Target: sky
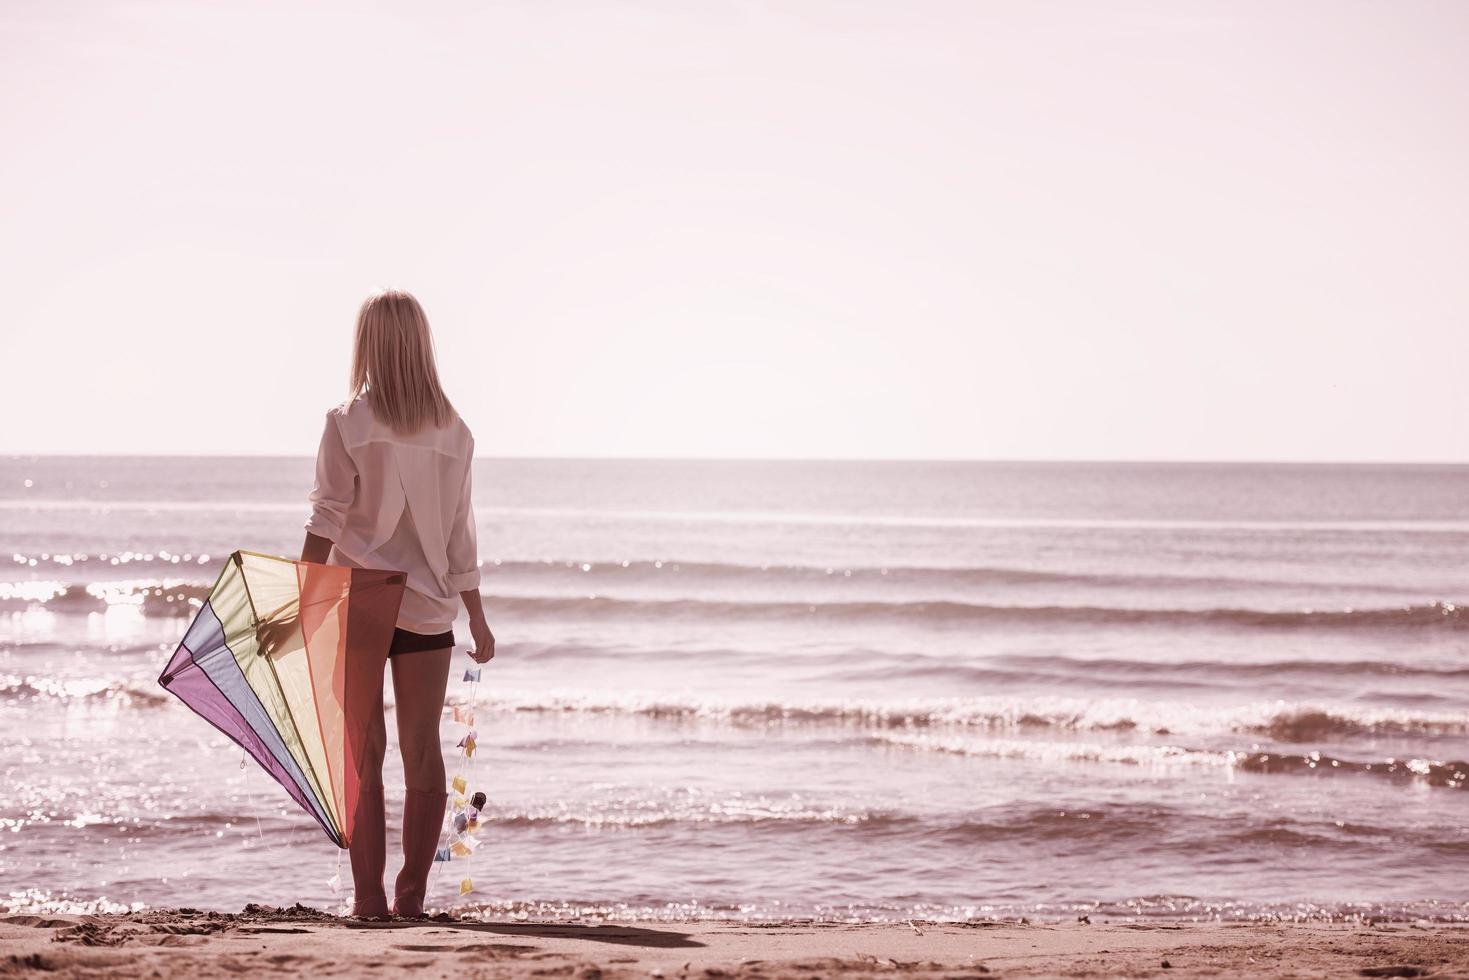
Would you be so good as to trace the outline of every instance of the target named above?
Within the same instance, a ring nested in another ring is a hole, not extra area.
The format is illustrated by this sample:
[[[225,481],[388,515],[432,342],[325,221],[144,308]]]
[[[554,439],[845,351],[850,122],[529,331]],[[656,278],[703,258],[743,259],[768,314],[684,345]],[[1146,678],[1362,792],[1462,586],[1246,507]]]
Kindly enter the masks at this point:
[[[1465,337],[1469,306],[1469,5],[1460,2],[989,0],[954,2],[385,3],[7,0],[0,7],[0,260],[7,302],[0,342],[0,453],[313,453],[326,409],[344,397],[354,316],[363,296],[382,285],[412,290],[429,312],[446,387],[486,456],[1469,461]]]

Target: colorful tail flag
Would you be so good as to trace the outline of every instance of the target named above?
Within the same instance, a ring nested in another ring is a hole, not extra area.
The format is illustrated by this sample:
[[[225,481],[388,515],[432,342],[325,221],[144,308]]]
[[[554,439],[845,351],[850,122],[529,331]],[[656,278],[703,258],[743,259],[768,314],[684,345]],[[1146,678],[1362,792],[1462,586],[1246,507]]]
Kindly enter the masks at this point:
[[[159,679],[161,685],[247,751],[315,819],[338,848],[350,845],[359,786],[359,762],[365,755],[375,712],[381,716],[383,671],[404,589],[404,573],[301,562],[245,551],[233,552],[212,590]]]

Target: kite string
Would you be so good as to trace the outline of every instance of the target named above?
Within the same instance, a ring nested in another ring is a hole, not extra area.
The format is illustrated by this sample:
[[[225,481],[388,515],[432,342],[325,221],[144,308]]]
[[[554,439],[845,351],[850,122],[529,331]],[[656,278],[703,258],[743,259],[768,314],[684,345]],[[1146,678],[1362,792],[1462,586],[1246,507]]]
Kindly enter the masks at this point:
[[[254,785],[255,779],[249,774],[253,767],[247,765],[249,758],[248,750],[242,749],[240,769],[246,773],[242,787],[249,803],[249,812],[256,822],[259,846],[270,852],[279,852],[290,849],[295,845],[298,835],[298,829],[293,829],[289,840],[281,845],[271,844],[265,836],[261,819],[258,793]]]

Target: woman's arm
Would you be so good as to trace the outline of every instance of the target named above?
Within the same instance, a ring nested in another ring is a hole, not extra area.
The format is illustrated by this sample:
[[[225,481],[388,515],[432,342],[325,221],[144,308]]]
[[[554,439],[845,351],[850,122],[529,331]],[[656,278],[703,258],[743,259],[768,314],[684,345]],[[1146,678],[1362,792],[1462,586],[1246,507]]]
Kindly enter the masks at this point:
[[[479,663],[484,663],[493,658],[495,653],[495,638],[487,622],[481,594],[477,589],[460,592],[460,598],[469,616],[471,632],[474,643],[474,649],[470,655]]]
[[[488,625],[480,592],[481,575],[477,553],[477,532],[472,503],[472,477],[474,440],[471,434],[468,439],[465,471],[458,498],[456,512],[447,543],[449,569],[446,578],[448,586],[458,593],[469,617],[474,647],[471,655],[478,663],[485,663],[495,655],[495,638]]]
[[[327,563],[333,542],[340,538],[348,511],[356,495],[357,473],[355,464],[347,450],[333,412],[327,412],[317,458],[315,482],[310,497],[313,511],[305,523],[306,535],[301,554],[301,561]]]

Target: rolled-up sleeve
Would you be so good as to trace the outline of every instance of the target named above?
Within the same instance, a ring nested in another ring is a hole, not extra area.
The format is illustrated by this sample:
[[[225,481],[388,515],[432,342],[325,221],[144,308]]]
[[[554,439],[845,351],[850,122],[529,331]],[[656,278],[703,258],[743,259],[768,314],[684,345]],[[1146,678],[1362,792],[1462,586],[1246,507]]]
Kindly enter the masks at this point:
[[[472,492],[473,442],[471,438],[465,472],[457,503],[455,517],[449,533],[447,546],[448,568],[446,583],[455,593],[479,589],[481,577],[477,553],[477,533],[471,497]]]
[[[307,531],[335,542],[340,539],[349,509],[356,495],[357,473],[355,464],[348,453],[334,411],[327,414],[316,463],[315,483],[310,495],[311,513],[304,526]]]

